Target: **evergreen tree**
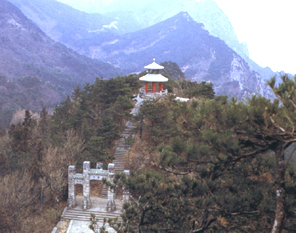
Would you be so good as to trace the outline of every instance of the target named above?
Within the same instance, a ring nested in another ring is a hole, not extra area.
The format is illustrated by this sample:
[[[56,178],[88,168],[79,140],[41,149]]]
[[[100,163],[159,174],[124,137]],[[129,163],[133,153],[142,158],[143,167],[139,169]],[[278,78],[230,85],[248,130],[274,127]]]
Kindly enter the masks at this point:
[[[284,157],[284,150],[296,141],[294,132],[296,102],[295,97],[296,83],[287,77],[283,77],[283,83],[275,88],[273,79],[270,84],[274,91],[280,98],[282,105],[276,100],[272,102],[262,97],[253,96],[249,103],[244,104],[233,99],[227,103],[227,97],[220,97],[213,100],[201,100],[190,105],[168,101],[163,103],[144,103],[141,113],[146,121],[146,128],[155,138],[154,143],[159,152],[159,166],[163,171],[165,176],[169,176],[175,180],[174,192],[178,193],[178,200],[187,200],[187,202],[181,203],[175,213],[185,207],[188,217],[178,229],[190,232],[275,232],[292,231],[296,226],[295,216],[296,202],[295,197],[296,185],[295,168],[285,162]],[[142,171],[136,175],[142,179],[141,183],[150,183],[144,175],[146,171]],[[163,140],[166,129],[169,135],[168,140]],[[155,225],[159,224],[152,221],[146,225]],[[167,214],[166,218],[170,219],[174,217]],[[127,183],[126,187],[133,189]],[[167,208],[167,204],[160,208]],[[167,229],[172,226],[166,224]],[[188,208],[192,207],[192,213]],[[167,124],[171,126],[168,130]]]

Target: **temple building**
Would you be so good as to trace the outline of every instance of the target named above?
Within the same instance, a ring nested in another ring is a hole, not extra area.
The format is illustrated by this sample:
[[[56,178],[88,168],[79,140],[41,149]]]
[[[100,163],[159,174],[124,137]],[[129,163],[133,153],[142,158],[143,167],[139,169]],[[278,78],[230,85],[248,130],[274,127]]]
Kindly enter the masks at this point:
[[[155,59],[153,59],[153,63],[150,64],[144,67],[145,68],[147,73],[146,75],[139,78],[139,80],[145,82],[145,89],[140,89],[140,93],[144,95],[144,97],[151,97],[151,98],[155,97],[159,97],[167,94],[167,90],[163,90],[163,84],[164,82],[168,82],[168,78],[167,78],[160,74],[160,71],[165,68],[155,62]]]

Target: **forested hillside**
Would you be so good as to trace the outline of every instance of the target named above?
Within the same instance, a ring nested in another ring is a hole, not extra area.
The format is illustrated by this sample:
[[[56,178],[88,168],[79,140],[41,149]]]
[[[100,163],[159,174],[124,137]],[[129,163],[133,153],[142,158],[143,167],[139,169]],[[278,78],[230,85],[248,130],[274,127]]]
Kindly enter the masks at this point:
[[[238,102],[234,97],[229,101],[227,96],[215,96],[212,83],[198,83],[176,78],[165,85],[170,91],[166,98],[144,101],[138,116],[134,119],[138,126],[138,134],[132,141],[133,145],[126,155],[128,168],[132,171],[130,177],[120,174],[116,174],[113,185],[107,182],[113,188],[125,187],[131,193],[131,201],[124,205],[123,224],[111,219],[110,224],[119,232],[273,232],[293,232],[296,227],[296,171],[293,163],[295,135],[294,131],[296,98],[295,94],[296,82],[283,75],[283,83],[276,87],[272,79],[269,84],[282,103],[255,96],[246,103]],[[138,91],[140,84],[136,75],[107,80],[97,79],[93,85],[86,83],[83,88],[77,87],[72,96],[55,108],[52,116],[48,115],[46,108],[42,109],[39,119],[34,118],[28,109],[23,122],[11,125],[8,132],[2,129],[0,139],[0,186],[5,188],[0,189],[0,232],[50,232],[58,220],[67,198],[67,166],[74,165],[81,169],[83,161],[100,162],[109,163],[112,159],[112,151],[126,121],[132,119],[129,113],[133,105],[132,98]],[[188,103],[177,102],[174,93],[191,99]],[[174,67],[174,63],[168,62],[167,65]],[[178,68],[174,72],[179,77]]]
[[[114,184],[110,184],[112,188],[123,186],[130,191],[133,200],[124,206],[123,224],[111,223],[120,232],[259,232],[294,232],[296,228],[296,181],[295,164],[290,163],[294,154],[293,148],[287,150],[296,140],[294,131],[295,121],[295,82],[284,75],[283,82],[278,88],[274,86],[275,79],[270,81],[270,85],[283,104],[260,97],[254,97],[245,104],[234,99],[228,101],[226,96],[200,95],[202,93],[209,93],[210,87],[204,84],[196,86],[195,98],[191,98],[189,103],[176,102],[173,96],[169,96],[164,100],[145,101],[138,116],[139,124],[139,137],[135,139],[134,145],[127,156],[132,173],[129,178],[122,174],[117,174]]]
[[[69,165],[76,165],[82,168],[82,162],[87,160],[93,163],[100,161],[106,163],[112,161],[112,150],[114,143],[118,138],[133,105],[131,96],[139,90],[138,76],[129,76],[107,80],[97,79],[93,85],[86,83],[83,88],[77,87],[72,96],[55,108],[52,116],[48,115],[47,110],[43,107],[39,119],[34,118],[28,109],[23,121],[10,126],[9,131],[1,130],[0,140],[0,232],[50,232],[58,221],[67,199],[67,169]]]

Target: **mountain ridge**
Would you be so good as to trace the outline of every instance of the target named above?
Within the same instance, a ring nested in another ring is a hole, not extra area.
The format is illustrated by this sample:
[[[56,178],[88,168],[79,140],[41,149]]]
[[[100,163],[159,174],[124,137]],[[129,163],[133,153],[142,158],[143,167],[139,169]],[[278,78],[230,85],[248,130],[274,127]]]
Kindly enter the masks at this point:
[[[44,81],[51,81],[56,76],[68,76],[69,81],[73,81],[77,84],[93,81],[97,77],[104,76],[102,77],[109,78],[117,76],[120,72],[114,68],[109,64],[83,56],[59,43],[55,42],[51,39],[30,20],[26,18],[20,10],[9,2],[5,0],[0,3],[1,36],[0,47],[3,59],[0,65],[0,73],[8,78],[30,76],[35,76]],[[109,70],[109,74],[105,71]],[[44,74],[40,74],[43,70]]]
[[[6,121],[0,120],[0,128],[4,126],[8,127],[10,118],[15,111],[28,108],[34,111],[40,111],[42,107],[51,107],[65,99],[66,95],[71,94],[74,88],[78,85],[82,85],[87,82],[92,83],[96,77],[101,77],[108,78],[115,77],[121,74],[120,70],[109,64],[81,55],[60,43],[55,42],[50,38],[30,20],[15,6],[6,0],[0,1],[0,52],[1,56],[0,65],[0,77],[1,81],[0,86],[1,97],[0,104],[0,118]],[[24,85],[29,82],[31,85]]]
[[[75,7],[75,2],[64,0],[55,1],[51,0],[46,0],[46,4],[42,4],[37,0],[9,0],[22,9],[22,11],[44,31],[53,38],[82,54],[87,55],[85,51],[80,49],[82,43],[80,39],[83,39],[83,43],[87,43],[91,46],[102,39],[112,39],[117,35],[137,31],[151,26],[175,15],[181,11],[185,11],[189,13],[196,22],[203,23],[206,29],[210,34],[223,40],[246,61],[247,61],[252,70],[256,71],[265,79],[269,79],[276,74],[268,68],[261,67],[249,58],[247,44],[239,42],[230,21],[227,16],[219,7],[215,1],[211,0],[203,0],[199,1],[191,0],[165,0],[160,2],[155,0],[143,0],[136,3],[130,0],[122,1],[115,0],[106,2],[104,1],[83,1],[83,5],[77,6],[76,4],[76,9],[72,8],[73,12],[72,14],[70,5]],[[65,9],[65,16],[62,21],[59,15],[57,18],[57,13],[47,9],[52,7],[53,5],[57,8]],[[36,11],[33,15],[27,10],[32,7],[32,3],[38,6],[41,13]],[[49,21],[40,22],[40,18],[44,13]],[[98,25],[90,30],[84,28],[92,24]],[[57,24],[51,29],[47,28],[53,21]],[[76,10],[79,9],[90,12],[89,14]],[[85,9],[88,5],[90,10]],[[68,25],[66,21],[72,22]]]
[[[204,30],[203,24],[198,23],[186,12],[181,12],[171,18],[139,31],[117,36],[110,41],[97,42],[97,45],[89,48],[89,55],[122,68],[124,73],[136,73],[141,71],[143,67],[151,62],[153,57],[157,58],[158,63],[170,60],[178,64],[188,78],[194,81],[209,81],[213,82],[215,90],[218,95],[223,94],[227,94],[230,96],[236,96],[240,98],[254,94],[264,93],[265,97],[269,95],[268,88],[258,73],[251,71],[247,63],[234,51],[226,45],[226,43],[217,37],[211,36],[208,31]],[[86,47],[81,49],[87,51]],[[262,90],[263,86],[266,90]]]

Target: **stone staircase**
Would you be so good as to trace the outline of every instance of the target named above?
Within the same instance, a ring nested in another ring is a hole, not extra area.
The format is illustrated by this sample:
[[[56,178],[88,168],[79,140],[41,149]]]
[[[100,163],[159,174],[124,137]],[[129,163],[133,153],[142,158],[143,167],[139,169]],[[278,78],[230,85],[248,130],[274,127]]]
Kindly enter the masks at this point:
[[[100,197],[103,198],[107,198],[108,192],[108,187],[104,184],[101,190]]]
[[[103,222],[104,218],[118,218],[119,221],[123,221],[120,215],[122,214],[118,212],[114,212],[108,213],[110,212],[100,210],[99,212],[97,211],[93,211],[87,210],[87,211],[76,209],[66,209],[63,214],[61,218],[61,220],[69,220],[86,221],[90,221],[91,214],[93,214],[95,215],[97,220],[101,222]]]
[[[74,233],[88,232],[89,228],[88,227],[90,220],[91,214],[95,215],[98,221],[98,225],[102,224],[104,218],[118,218],[118,221],[122,221],[121,215],[122,213],[123,200],[115,199],[116,206],[116,210],[112,212],[107,212],[107,203],[108,189],[106,185],[103,185],[101,192],[100,197],[91,197],[92,208],[85,210],[82,209],[83,203],[83,196],[76,196],[76,202],[77,204],[75,208],[71,208],[66,207],[63,212],[61,218],[61,222],[71,220],[67,232],[71,233],[76,232]],[[122,136],[118,142],[114,155],[115,159],[111,162],[115,164],[115,172],[120,173],[125,170],[125,160],[124,156],[125,152],[130,148],[125,142],[126,142],[125,138],[129,137],[130,135],[134,136],[137,131],[137,127],[133,123],[128,121],[126,124],[126,127],[122,134]],[[133,116],[137,115],[142,101],[138,94],[137,101],[138,101],[131,113]],[[113,231],[108,229],[108,232],[115,232],[113,228]],[[86,222],[86,224],[82,224],[82,222]],[[78,230],[77,225],[79,228]]]
[[[115,171],[116,173],[120,173],[124,171],[125,169],[125,160],[124,156],[129,147],[125,142],[126,140],[124,139],[130,136],[130,135],[134,136],[136,134],[137,130],[137,128],[132,122],[128,121],[126,124],[126,127],[121,136],[121,137],[118,142],[114,154],[115,159],[111,162],[115,165]],[[105,185],[103,185],[101,192],[100,197],[105,198],[107,198],[108,191],[108,187]]]
[[[84,221],[90,221],[91,213],[94,214],[99,222],[103,222],[104,218],[118,218],[119,221],[123,221],[120,215],[122,214],[122,201],[117,199],[115,200],[116,206],[116,210],[112,212],[107,212],[106,208],[107,206],[107,199],[103,198],[95,197],[91,197],[92,206],[90,209],[84,210],[82,209],[83,201],[83,196],[76,196],[77,204],[78,205],[74,208],[70,208],[66,207],[63,212],[61,218],[61,220],[65,220]]]

